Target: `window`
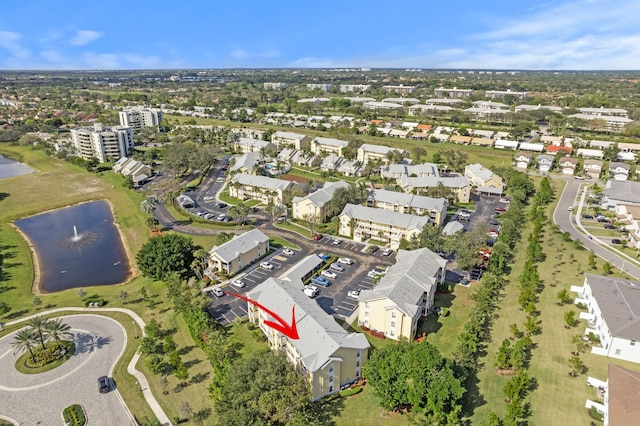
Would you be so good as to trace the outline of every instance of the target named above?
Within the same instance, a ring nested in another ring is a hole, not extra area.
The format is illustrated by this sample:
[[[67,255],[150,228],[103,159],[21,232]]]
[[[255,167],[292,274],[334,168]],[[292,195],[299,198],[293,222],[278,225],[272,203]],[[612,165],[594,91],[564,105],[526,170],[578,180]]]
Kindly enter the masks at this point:
[[[392,336],[392,338],[395,334],[394,330],[392,329],[390,332],[390,336]]]
[[[391,318],[396,318],[396,315],[394,310],[391,315]]]
[[[616,349],[615,354],[616,355],[620,355],[621,351],[621,349]]]
[[[360,358],[361,356],[361,350],[358,350],[356,354],[356,358]]]
[[[630,344],[631,346],[635,346],[636,342],[636,340],[631,340]]]
[[[395,328],[396,323],[394,319],[392,322],[391,320],[391,327],[394,328]]]
[[[333,391],[333,385],[330,385],[329,388],[329,393],[332,393]]]
[[[360,366],[360,362],[358,359],[356,362],[356,367],[359,368]]]

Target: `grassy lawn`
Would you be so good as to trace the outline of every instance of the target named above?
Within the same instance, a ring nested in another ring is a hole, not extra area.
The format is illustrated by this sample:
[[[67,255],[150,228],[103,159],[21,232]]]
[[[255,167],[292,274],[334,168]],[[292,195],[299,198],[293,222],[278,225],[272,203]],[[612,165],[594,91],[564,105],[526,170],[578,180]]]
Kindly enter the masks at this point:
[[[310,239],[312,235],[310,231],[307,229],[297,225],[291,222],[284,222],[275,224],[273,226],[283,229],[295,232],[304,236]]]
[[[269,237],[270,241],[270,246],[279,248],[282,247],[289,247],[298,250],[302,249],[301,248],[288,240],[278,236],[271,236]]]
[[[343,404],[339,416],[334,418],[337,426],[359,426],[382,425],[408,425],[408,420],[406,416],[398,413],[389,412],[381,408],[376,397],[373,395],[373,387],[370,385],[366,385],[361,393],[346,398],[342,398]]]
[[[537,388],[526,398],[531,404],[532,415],[527,419],[533,424],[558,424],[587,425],[591,422],[584,405],[587,398],[595,399],[595,391],[585,385],[586,376],[569,377],[568,359],[574,349],[570,337],[583,333],[587,324],[582,320],[576,328],[564,329],[564,312],[571,310],[579,311],[572,305],[558,307],[556,293],[561,289],[582,284],[584,272],[601,273],[602,260],[598,258],[596,269],[592,270],[587,266],[589,251],[577,248],[573,243],[564,241],[559,233],[554,232],[550,222],[543,233],[543,251],[547,258],[538,265],[538,271],[544,284],[537,306],[540,312],[541,333],[532,337],[534,344],[529,374],[537,380]],[[506,288],[492,328],[492,338],[487,350],[487,355],[479,360],[481,367],[478,376],[479,399],[485,404],[478,404],[471,418],[473,424],[480,423],[492,409],[502,417],[506,414],[503,392],[503,387],[507,379],[496,374],[494,368],[498,348],[502,341],[510,337],[509,325],[515,322],[522,331],[525,315],[517,301],[519,294],[517,279],[524,261],[528,235],[532,228],[530,222],[523,231],[523,238],[516,250],[516,258],[508,278],[510,283]],[[587,353],[580,356],[588,368],[587,374],[605,380],[608,363],[613,360]],[[637,370],[637,365],[614,360],[615,363]]]

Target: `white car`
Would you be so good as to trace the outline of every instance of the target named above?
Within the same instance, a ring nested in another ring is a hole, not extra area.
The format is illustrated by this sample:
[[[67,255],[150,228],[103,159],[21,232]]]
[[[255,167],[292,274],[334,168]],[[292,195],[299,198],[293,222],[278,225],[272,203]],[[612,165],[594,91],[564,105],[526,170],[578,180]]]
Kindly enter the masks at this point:
[[[237,288],[242,288],[246,287],[246,283],[243,281],[238,279],[231,282],[231,285]]]
[[[358,289],[356,290],[350,291],[347,293],[347,297],[352,298],[357,300],[359,297],[360,291],[362,290]]]
[[[315,297],[319,291],[317,287],[313,285],[307,285],[303,290],[306,295],[311,298]]]
[[[332,244],[332,245],[336,246],[341,244],[342,241],[338,239],[333,239]]]
[[[573,211],[573,206],[569,206],[568,209],[568,211]]]
[[[337,274],[336,273],[329,270],[323,270],[321,273],[321,275],[327,278],[333,279],[337,278]]]
[[[224,293],[222,289],[218,287],[216,287],[211,290],[211,293],[217,297],[221,297],[224,296]]]
[[[284,248],[282,252],[283,252],[283,254],[291,256],[295,254],[295,253],[292,249],[287,247],[288,248]]]
[[[509,204],[510,202],[511,201],[505,198],[502,198],[498,201],[501,203]]]
[[[272,270],[274,267],[274,265],[269,262],[265,261],[260,263],[260,267],[268,270]]]
[[[383,257],[384,256],[390,256],[393,252],[394,251],[388,248],[386,249],[382,252]]]
[[[338,263],[347,265],[351,265],[356,262],[352,259],[344,257],[342,257],[337,260]]]

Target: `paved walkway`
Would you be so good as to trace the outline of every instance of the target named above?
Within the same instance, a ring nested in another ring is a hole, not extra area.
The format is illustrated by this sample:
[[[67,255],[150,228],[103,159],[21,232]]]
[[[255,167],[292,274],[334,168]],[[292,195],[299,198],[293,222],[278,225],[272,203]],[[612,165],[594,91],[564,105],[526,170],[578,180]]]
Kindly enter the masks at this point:
[[[64,408],[74,402],[67,403],[54,414],[53,410],[59,407],[50,407],[48,401],[53,398],[69,397],[77,395],[80,388],[79,382],[88,388],[78,395],[89,399],[83,404],[91,419],[91,425],[115,425],[136,424],[123,399],[117,390],[105,395],[98,394],[97,379],[100,375],[112,375],[114,366],[124,352],[127,336],[124,327],[116,321],[108,317],[97,315],[76,315],[65,317],[64,321],[73,327],[79,317],[96,318],[119,325],[121,351],[117,354],[110,351],[94,351],[93,346],[99,349],[115,347],[112,341],[105,341],[105,339],[115,339],[114,331],[95,330],[86,330],[92,335],[97,336],[97,342],[91,343],[86,334],[80,336],[80,348],[87,348],[87,352],[81,352],[77,362],[75,356],[60,367],[49,372],[36,375],[28,376],[17,373],[14,368],[15,356],[6,356],[11,349],[5,349],[14,333],[12,333],[0,339],[0,399],[0,414],[13,416],[36,415],[34,407],[40,407],[47,412],[44,421],[20,421],[20,425],[50,424],[50,420],[58,417]],[[152,393],[146,377],[134,367],[141,355],[137,351],[127,367],[127,371],[137,379],[144,397],[154,414],[163,426],[171,426],[170,420]],[[35,316],[61,312],[118,312],[129,315],[144,335],[145,322],[132,310],[121,308],[93,308],[69,307],[53,309],[6,323],[7,326],[27,321]],[[92,413],[96,402],[107,401],[110,395],[119,399],[128,416],[126,421],[120,422],[106,411],[106,417]],[[86,369],[82,367],[98,352],[105,353],[106,358],[101,363],[109,363],[109,369],[103,371],[89,364]],[[23,392],[18,391],[29,390],[37,390],[44,392],[35,399],[27,398]],[[90,372],[85,380],[77,380],[76,370],[81,375],[80,369]],[[77,325],[78,329],[88,328],[85,321]],[[33,401],[47,401],[45,404],[33,404]],[[61,387],[64,378],[70,381]],[[13,407],[22,407],[17,413]],[[55,380],[50,377],[60,376],[62,372],[62,376]],[[16,399],[13,404],[10,399]]]

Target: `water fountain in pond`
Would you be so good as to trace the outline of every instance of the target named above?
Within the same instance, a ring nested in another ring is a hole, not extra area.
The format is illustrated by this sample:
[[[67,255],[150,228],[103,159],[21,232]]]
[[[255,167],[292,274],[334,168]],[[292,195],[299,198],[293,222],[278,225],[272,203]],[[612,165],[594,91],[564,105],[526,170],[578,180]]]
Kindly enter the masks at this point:
[[[64,239],[62,242],[64,246],[71,248],[77,247],[81,247],[96,241],[99,237],[99,234],[94,232],[88,232],[78,233],[77,227],[74,224],[73,229],[73,235],[69,238]]]

